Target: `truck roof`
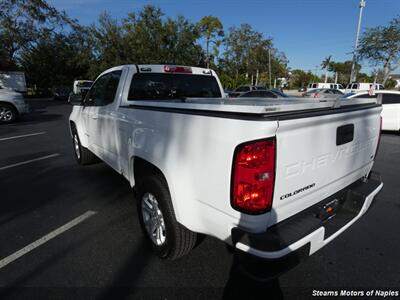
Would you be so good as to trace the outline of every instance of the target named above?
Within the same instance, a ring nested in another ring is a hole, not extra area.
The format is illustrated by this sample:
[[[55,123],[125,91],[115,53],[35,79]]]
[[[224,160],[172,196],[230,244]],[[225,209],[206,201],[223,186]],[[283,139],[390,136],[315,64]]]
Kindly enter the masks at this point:
[[[100,76],[111,71],[121,70],[124,67],[136,68],[138,72],[143,73],[171,73],[169,74],[175,73],[184,74],[207,75],[211,75],[215,76],[216,75],[214,71],[210,69],[198,67],[180,65],[166,64],[129,64],[125,65],[122,65],[111,68],[104,71]]]

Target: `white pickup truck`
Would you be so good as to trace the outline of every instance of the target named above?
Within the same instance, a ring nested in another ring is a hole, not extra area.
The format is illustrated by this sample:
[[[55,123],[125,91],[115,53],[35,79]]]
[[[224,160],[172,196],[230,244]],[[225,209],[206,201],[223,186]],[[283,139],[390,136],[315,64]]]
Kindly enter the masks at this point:
[[[126,178],[134,189],[138,206],[139,220],[146,235],[161,258],[175,259],[189,252],[194,247],[198,233],[213,236],[233,246],[240,253],[246,252],[265,261],[283,260],[300,251],[310,255],[334,239],[364,214],[383,185],[378,174],[371,172],[380,138],[380,118],[381,106],[376,99],[326,100],[318,102],[313,99],[278,99],[222,98],[223,90],[215,71],[201,68],[165,65],[124,65],[107,70],[98,77],[84,99],[76,97],[70,101],[74,104],[70,118],[70,128],[77,161],[83,166],[101,159]]]

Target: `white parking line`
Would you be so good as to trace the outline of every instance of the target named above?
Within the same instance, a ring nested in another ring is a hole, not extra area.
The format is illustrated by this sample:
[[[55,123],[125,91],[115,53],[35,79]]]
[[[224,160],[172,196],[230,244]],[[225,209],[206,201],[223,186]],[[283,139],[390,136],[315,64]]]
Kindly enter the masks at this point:
[[[8,137],[4,138],[0,138],[0,141],[4,141],[13,139],[17,139],[20,138],[33,136],[45,134],[47,132],[37,132],[39,133],[34,133],[22,135]]]
[[[97,213],[96,211],[87,211],[87,212],[74,219],[62,226],[58,228],[46,235],[30,244],[5,258],[0,261],[0,269],[4,267],[14,261],[33,250],[38,247],[49,241],[59,235],[77,225]]]
[[[54,153],[56,154],[53,154],[37,158],[21,162],[9,165],[2,167],[0,167],[0,171],[5,170],[10,168],[19,166],[27,164],[38,161],[54,157],[61,155],[58,153]]]

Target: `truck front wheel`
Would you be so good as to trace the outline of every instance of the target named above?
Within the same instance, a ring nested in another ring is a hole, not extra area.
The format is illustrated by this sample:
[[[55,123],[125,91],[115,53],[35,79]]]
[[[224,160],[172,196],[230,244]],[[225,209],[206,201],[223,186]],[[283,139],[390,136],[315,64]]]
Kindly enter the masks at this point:
[[[139,219],[143,232],[151,243],[155,252],[160,258],[165,259],[174,260],[186,254],[196,245],[197,234],[189,230],[177,222],[175,216],[169,191],[166,183],[163,177],[159,175],[151,175],[142,181],[138,186],[136,191]]]

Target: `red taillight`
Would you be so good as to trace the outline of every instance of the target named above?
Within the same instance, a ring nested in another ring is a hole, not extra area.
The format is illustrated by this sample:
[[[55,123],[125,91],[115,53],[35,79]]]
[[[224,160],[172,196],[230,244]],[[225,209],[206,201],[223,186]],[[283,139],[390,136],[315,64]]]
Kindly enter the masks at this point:
[[[168,73],[192,73],[192,69],[190,67],[180,66],[170,66],[166,65],[165,67],[164,65],[164,71]]]
[[[378,140],[377,146],[375,154],[374,159],[376,159],[378,152],[380,144],[381,139],[382,125],[382,117],[380,117],[380,126]]]
[[[242,212],[253,214],[259,214],[267,212],[271,209],[273,196],[275,171],[275,154],[276,143],[275,138],[266,140],[247,143],[240,145],[236,148],[233,164],[232,181],[232,188],[231,201],[233,208]]]

